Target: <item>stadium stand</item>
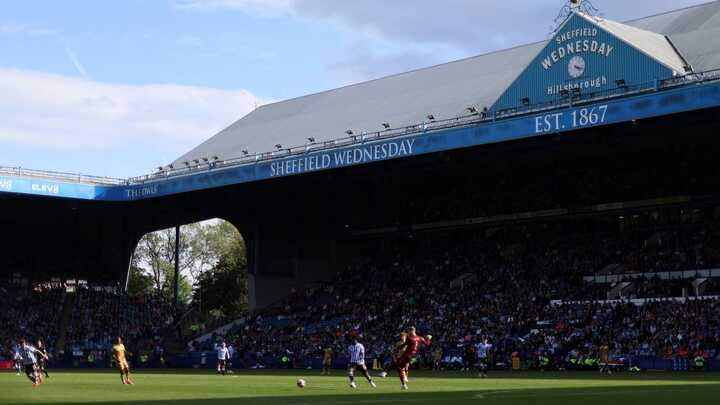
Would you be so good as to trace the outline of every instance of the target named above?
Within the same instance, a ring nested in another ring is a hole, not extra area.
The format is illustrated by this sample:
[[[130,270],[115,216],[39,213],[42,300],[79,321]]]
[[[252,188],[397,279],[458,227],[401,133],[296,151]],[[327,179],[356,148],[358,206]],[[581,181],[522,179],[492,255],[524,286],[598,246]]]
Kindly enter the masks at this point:
[[[441,368],[462,368],[464,351],[486,335],[496,344],[495,363],[509,369],[514,353],[526,367],[539,368],[541,357],[548,356],[551,362],[541,367],[558,369],[585,368],[585,360],[597,362],[598,348],[605,341],[612,347],[611,358],[626,368],[639,365],[645,368],[687,369],[689,362],[675,362],[683,352],[702,352],[709,364],[718,365],[713,359],[720,357],[720,302],[717,296],[696,295],[689,280],[666,280],[659,277],[632,279],[632,293],[617,300],[606,299],[613,285],[583,281],[610,262],[621,261],[623,271],[707,269],[719,266],[717,218],[696,218],[687,223],[675,224],[661,220],[639,229],[600,233],[579,230],[589,226],[587,219],[567,224],[544,223],[486,229],[480,232],[457,232],[438,238],[437,234],[417,235],[412,238],[381,242],[390,247],[368,246],[369,254],[331,282],[305,293],[295,293],[281,304],[247,322],[225,336],[239,349],[242,365],[277,366],[280,358],[288,354],[301,365],[318,365],[321,349],[329,345],[342,354],[347,333],[356,333],[366,337],[373,355],[387,360],[388,350],[400,329],[415,324],[425,333],[434,333],[437,346],[421,356],[420,367],[433,367],[436,350],[442,350]],[[453,280],[464,274],[473,274],[463,285],[452,287]],[[190,350],[212,350],[213,341],[194,346]],[[656,213],[635,214],[651,222]],[[613,216],[617,226],[623,220]]]
[[[607,27],[611,42],[631,53],[632,40],[660,39],[659,51],[587,65],[594,74],[609,76],[609,87],[596,93],[582,92],[505,108],[502,95],[519,89],[541,93],[551,85],[569,81],[567,66],[560,66],[554,77],[536,81],[521,76],[535,57],[554,41],[538,43],[261,107],[154,174],[124,181],[78,178],[35,172],[9,171],[0,178],[0,218],[5,229],[0,242],[14,254],[0,257],[2,267],[0,328],[5,354],[19,334],[48,339],[56,361],[75,366],[107,364],[109,339],[122,333],[142,365],[212,368],[214,344],[227,339],[236,350],[235,367],[319,367],[321,349],[331,345],[337,354],[336,365],[346,365],[345,341],[347,334],[360,334],[376,364],[386,360],[399,331],[410,325],[435,336],[435,343],[420,355],[417,367],[447,369],[468,368],[474,342],[487,335],[495,345],[493,368],[598,369],[600,345],[608,344],[612,363],[626,369],[690,370],[703,358],[702,369],[720,370],[720,199],[717,192],[717,126],[720,121],[719,42],[706,39],[718,37],[720,2],[714,2],[622,24],[579,15],[566,20],[590,30]],[[147,232],[216,217],[229,219],[247,239],[251,316],[189,345],[186,353],[164,357],[165,334],[179,327],[178,309],[154,296],[140,300],[123,295],[129,261],[138,240]],[[614,74],[636,74],[625,67],[650,66],[635,83]],[[377,158],[383,150],[403,147],[406,155]],[[89,285],[66,284],[73,277],[93,280]],[[673,70],[662,64],[670,52]]]
[[[0,355],[9,358],[12,345],[20,336],[35,341],[42,338],[53,358],[54,366],[86,365],[91,352],[96,364],[109,365],[112,340],[117,336],[124,336],[130,346],[142,354],[153,353],[162,346],[166,328],[173,326],[173,316],[175,308],[163,299],[148,297],[132,298],[119,293],[116,288],[85,285],[71,288],[63,283],[56,283],[48,288],[39,285],[31,286],[24,283],[6,283],[1,287],[3,291],[3,312],[0,316]]]
[[[720,219],[713,207],[697,212],[673,207],[674,216],[657,210],[557,221],[538,220],[524,224],[510,223],[478,229],[433,232],[365,240],[362,257],[329,282],[307,291],[295,291],[283,301],[218,337],[190,346],[191,355],[211,350],[220,337],[229,340],[237,350],[236,367],[279,367],[284,356],[292,359],[299,366],[317,366],[322,348],[332,345],[338,354],[337,364],[343,364],[346,334],[355,333],[367,338],[369,351],[382,364],[399,330],[412,324],[436,336],[436,346],[421,355],[418,367],[463,368],[463,355],[484,335],[496,343],[495,364],[509,369],[515,356],[527,368],[586,368],[585,361],[595,361],[600,342],[609,342],[613,359],[627,367],[638,364],[645,368],[692,369],[688,353],[703,353],[709,368],[716,367],[720,349],[720,301],[717,295],[720,277],[700,277],[701,273],[720,267]],[[96,364],[107,364],[110,339],[118,332],[128,337],[129,345],[145,353],[162,352],[163,328],[173,327],[173,308],[166,302],[152,298],[131,299],[110,288],[79,286],[73,289],[48,283],[40,287],[6,280],[3,284],[2,340],[7,351],[13,338],[25,334],[44,337],[60,364],[86,364],[90,352]],[[619,283],[629,283],[617,300],[608,300],[610,291]],[[70,302],[71,311],[64,329],[62,311],[42,311],[46,308],[64,308]],[[687,276],[677,279],[667,277],[678,270]],[[55,347],[63,328],[63,347]],[[603,283],[597,281],[616,276],[618,280]],[[551,362],[541,365],[542,357],[548,356]],[[192,361],[179,356],[177,363]]]

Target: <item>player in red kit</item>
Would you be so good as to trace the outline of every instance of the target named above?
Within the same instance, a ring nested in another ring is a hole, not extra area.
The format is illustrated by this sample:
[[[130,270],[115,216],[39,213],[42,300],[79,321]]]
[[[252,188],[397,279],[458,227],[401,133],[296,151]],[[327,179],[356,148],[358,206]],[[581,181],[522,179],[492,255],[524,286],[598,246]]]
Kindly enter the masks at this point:
[[[404,350],[398,358],[396,362],[401,382],[401,390],[407,390],[408,386],[407,384],[408,380],[409,368],[412,361],[416,356],[420,345],[428,346],[431,344],[432,336],[422,337],[417,335],[415,327],[410,327],[407,331],[407,338],[404,344]]]

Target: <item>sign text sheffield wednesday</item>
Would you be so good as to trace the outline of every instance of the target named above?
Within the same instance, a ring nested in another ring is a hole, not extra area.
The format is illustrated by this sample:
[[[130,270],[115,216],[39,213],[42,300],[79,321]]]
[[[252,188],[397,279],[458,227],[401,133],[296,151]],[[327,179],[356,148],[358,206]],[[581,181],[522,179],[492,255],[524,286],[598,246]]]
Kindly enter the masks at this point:
[[[358,164],[367,163],[412,155],[414,152],[415,139],[408,139],[398,140],[387,142],[364,145],[342,150],[305,156],[272,163],[270,166],[270,177],[298,174],[309,172]]]
[[[560,33],[554,39],[555,48],[548,47],[548,54],[540,63],[545,71],[549,70],[556,64],[563,61],[566,57],[577,56],[570,60],[569,71],[576,70],[569,82],[552,84],[547,86],[547,96],[556,96],[564,90],[581,89],[579,90],[599,89],[609,84],[607,76],[601,75],[590,77],[585,76],[586,62],[580,55],[587,54],[597,54],[608,59],[616,48],[612,45],[595,39],[599,32],[597,28],[579,28]],[[582,66],[573,66],[576,59],[580,61]]]
[[[590,40],[586,39],[573,41],[573,39],[585,37],[596,37],[599,31],[595,28],[584,28],[570,31],[561,34],[556,37],[555,42],[559,45],[556,49],[550,52],[547,57],[541,61],[542,66],[545,70],[549,70],[554,64],[559,62],[567,56],[582,53],[595,53],[606,57],[610,56],[614,49],[612,45],[594,40]]]

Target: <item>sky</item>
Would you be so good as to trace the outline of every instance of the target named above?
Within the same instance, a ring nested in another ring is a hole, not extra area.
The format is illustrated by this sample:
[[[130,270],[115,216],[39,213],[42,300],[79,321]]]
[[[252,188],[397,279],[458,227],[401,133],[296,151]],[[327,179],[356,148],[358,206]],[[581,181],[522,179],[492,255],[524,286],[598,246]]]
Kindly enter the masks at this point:
[[[117,1],[78,0],[18,0],[4,2],[0,16],[0,165],[127,178],[152,172],[157,166],[166,165],[260,105],[549,38],[548,37],[565,0],[129,0]],[[605,18],[622,21],[703,3],[707,0],[591,0]]]

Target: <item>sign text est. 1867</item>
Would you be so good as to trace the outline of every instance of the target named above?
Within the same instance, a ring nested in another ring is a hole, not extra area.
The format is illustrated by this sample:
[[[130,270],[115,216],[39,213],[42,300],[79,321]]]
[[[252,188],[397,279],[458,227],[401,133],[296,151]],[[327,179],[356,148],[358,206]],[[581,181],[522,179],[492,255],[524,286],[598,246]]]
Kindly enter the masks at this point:
[[[607,105],[601,105],[599,106],[576,109],[572,111],[561,112],[543,115],[535,117],[535,133],[540,134],[597,125],[602,124],[606,122]]]

